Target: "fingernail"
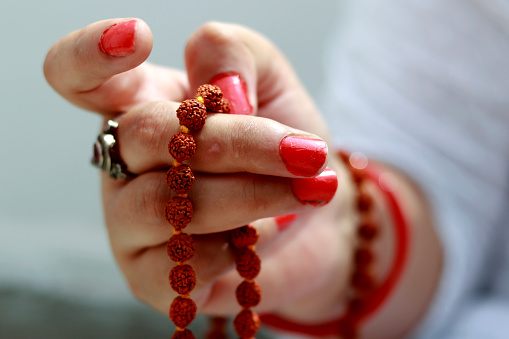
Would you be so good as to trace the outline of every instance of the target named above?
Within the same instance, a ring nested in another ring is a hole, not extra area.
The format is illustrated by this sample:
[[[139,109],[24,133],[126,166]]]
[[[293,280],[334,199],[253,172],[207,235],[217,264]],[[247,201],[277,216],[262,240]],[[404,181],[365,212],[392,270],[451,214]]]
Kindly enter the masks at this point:
[[[284,215],[278,216],[274,218],[278,229],[280,232],[289,227],[297,217],[297,214],[288,214]]]
[[[246,84],[237,73],[224,73],[215,76],[210,82],[212,85],[216,85],[222,90],[224,97],[228,100],[230,104],[231,114],[248,115],[252,114],[253,108],[249,101],[248,93]]]
[[[335,171],[327,167],[319,176],[312,178],[298,178],[292,179],[291,187],[296,198],[304,205],[309,204],[315,206],[320,206],[325,205],[331,201],[334,196],[338,186],[337,175]]]
[[[134,53],[135,36],[137,20],[130,20],[122,23],[114,24],[104,31],[99,42],[99,47],[102,52],[115,57],[127,56]]]
[[[309,177],[316,176],[323,168],[326,164],[328,150],[327,145],[323,140],[298,136],[287,136],[280,141],[280,155],[289,172],[295,175]]]

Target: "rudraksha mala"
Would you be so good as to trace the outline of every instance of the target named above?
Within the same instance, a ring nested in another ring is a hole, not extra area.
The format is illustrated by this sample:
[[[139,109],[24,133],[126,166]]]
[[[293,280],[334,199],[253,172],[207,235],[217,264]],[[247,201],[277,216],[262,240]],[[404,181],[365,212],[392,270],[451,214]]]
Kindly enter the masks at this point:
[[[255,250],[255,245],[258,239],[258,230],[251,225],[246,225],[236,229],[231,232],[231,243],[235,249],[234,252],[236,267],[239,274],[245,280],[236,288],[236,294],[237,300],[242,309],[237,315],[234,320],[234,327],[237,334],[241,339],[246,339],[253,338],[260,326],[260,318],[257,313],[251,310],[251,308],[257,306],[261,300],[261,290],[259,284],[254,281],[261,269],[261,261]]]
[[[357,194],[354,201],[355,207],[358,212],[357,237],[357,243],[354,253],[354,268],[351,275],[347,303],[347,309],[345,314],[342,318],[339,330],[343,339],[354,339],[358,337],[358,330],[360,322],[360,317],[364,310],[372,291],[376,288],[373,275],[372,268],[375,258],[372,247],[373,242],[377,237],[379,233],[379,226],[373,216],[373,199],[365,187],[365,174],[361,168],[354,167],[350,159],[350,155],[345,152],[339,152],[339,156],[343,161],[350,172],[354,183],[357,189]]]
[[[194,239],[182,231],[191,222],[193,214],[193,206],[188,194],[195,179],[193,170],[182,162],[190,159],[196,151],[196,142],[191,132],[197,132],[204,126],[208,113],[229,113],[229,103],[223,96],[221,91],[217,86],[209,85],[203,85],[198,88],[195,99],[184,100],[176,111],[180,124],[180,133],[173,135],[168,145],[169,152],[174,160],[173,166],[168,170],[166,178],[168,187],[177,194],[167,202],[165,210],[165,218],[173,227],[173,234],[167,244],[167,254],[177,265],[172,268],[169,275],[169,281],[172,289],[179,294],[173,301],[170,307],[169,314],[170,318],[178,329],[173,335],[172,339],[190,339],[195,337],[191,331],[185,328],[194,320],[198,308],[189,295],[196,285],[196,275],[192,267],[186,263],[195,255],[195,244]]]

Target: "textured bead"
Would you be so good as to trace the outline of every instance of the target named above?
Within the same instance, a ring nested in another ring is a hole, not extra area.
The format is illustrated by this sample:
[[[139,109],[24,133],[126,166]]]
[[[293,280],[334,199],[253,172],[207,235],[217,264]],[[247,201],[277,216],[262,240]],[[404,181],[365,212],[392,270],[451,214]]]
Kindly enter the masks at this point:
[[[234,327],[237,334],[240,338],[252,338],[257,332],[260,326],[260,319],[258,315],[254,312],[250,310],[243,310],[235,317],[234,322]]]
[[[368,271],[364,271],[359,268],[361,267],[357,267],[358,270],[353,273],[352,278],[352,286],[357,289],[362,291],[366,291],[371,290],[374,286],[374,281],[372,276]]]
[[[172,337],[172,339],[196,339],[194,335],[190,330],[186,329],[182,330],[184,331],[178,331],[180,330],[175,331]]]
[[[362,212],[366,212],[370,210],[373,204],[373,200],[371,196],[368,194],[364,192],[360,192],[357,201],[357,206],[358,210]]]
[[[182,295],[189,294],[193,290],[196,285],[196,275],[193,269],[190,265],[179,265],[172,268],[170,272],[169,277],[170,284],[173,290],[178,293]]]
[[[185,125],[189,130],[193,130],[195,131],[200,129],[204,126],[207,116],[207,109],[205,105],[195,99],[189,99],[182,102],[176,112],[177,117],[181,125]]]
[[[194,256],[196,249],[194,240],[189,234],[184,233],[173,235],[169,240],[167,244],[167,251],[168,255],[173,261],[178,262],[184,262],[190,260]]]
[[[200,86],[197,90],[196,97],[203,97],[204,104],[208,112],[213,113],[229,113],[230,109],[229,110],[229,105],[227,100],[223,98],[223,94],[221,90],[218,86],[211,85],[209,84],[205,84]]]
[[[234,247],[239,248],[250,246],[254,245],[257,241],[259,236],[258,230],[254,227],[250,225],[246,225],[239,228],[232,230],[230,237],[232,243]]]
[[[348,312],[353,315],[356,314],[360,314],[364,311],[365,307],[365,303],[366,304],[364,300],[358,297],[352,297],[348,302]]]
[[[248,248],[243,248],[236,251],[235,256],[236,268],[240,276],[247,280],[251,280],[255,278],[259,274],[261,267],[261,261],[258,255],[252,250]]]
[[[355,263],[358,266],[365,266],[370,264],[373,262],[374,256],[371,250],[367,248],[360,248],[355,251],[354,257]]]
[[[362,221],[360,225],[359,224],[358,235],[363,239],[369,241],[374,239],[378,234],[378,226],[374,221],[370,219],[367,219]]]
[[[192,135],[187,133],[179,132],[181,133],[174,134],[170,140],[168,145],[168,149],[171,156],[176,160],[180,162],[190,159],[194,154],[196,150],[196,143]]]
[[[174,324],[178,327],[184,328],[188,326],[194,319],[196,315],[197,307],[193,300],[179,296],[173,300],[171,305],[169,314],[170,318]]]
[[[167,172],[166,178],[168,187],[174,191],[178,194],[188,194],[195,180],[194,174],[192,170],[188,165],[183,164],[176,167],[171,167]]]
[[[188,223],[192,220],[193,212],[193,208],[192,204],[190,200],[186,198],[177,197],[173,197],[167,202],[165,210],[166,219],[176,230],[180,230],[186,227]]]
[[[253,281],[253,282],[244,281],[237,287],[236,291],[236,295],[239,305],[245,308],[249,308],[254,307],[260,303],[261,299],[261,289],[258,283]]]
[[[358,337],[357,334],[357,328],[353,321],[352,321],[344,320],[339,327],[339,330],[341,334],[341,338],[344,339],[355,339]]]

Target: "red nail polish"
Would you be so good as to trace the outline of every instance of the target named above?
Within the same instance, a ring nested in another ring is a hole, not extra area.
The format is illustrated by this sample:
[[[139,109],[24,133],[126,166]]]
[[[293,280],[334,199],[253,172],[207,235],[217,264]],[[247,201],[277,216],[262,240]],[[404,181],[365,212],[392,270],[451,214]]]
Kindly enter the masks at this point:
[[[296,218],[297,216],[297,214],[288,214],[284,215],[278,216],[274,218],[279,231],[281,232],[282,231],[290,226]]]
[[[136,27],[137,21],[135,20],[128,21],[113,25],[104,31],[99,42],[99,47],[102,52],[115,57],[126,56],[134,53],[135,37]]]
[[[298,136],[287,136],[280,141],[280,155],[289,172],[295,175],[309,177],[315,176],[326,166],[327,154],[328,150],[327,145],[322,139],[307,138]]]
[[[242,80],[238,74],[234,73],[224,73],[215,76],[210,82],[212,84],[220,87],[223,93],[225,98],[229,101],[231,110],[231,114],[249,115],[253,113],[253,108],[249,101],[248,93],[246,83]]]
[[[303,204],[309,204],[315,206],[321,206],[330,202],[334,196],[338,186],[337,173],[333,170],[327,167],[319,176],[312,178],[298,178],[292,179],[292,190],[296,198]]]

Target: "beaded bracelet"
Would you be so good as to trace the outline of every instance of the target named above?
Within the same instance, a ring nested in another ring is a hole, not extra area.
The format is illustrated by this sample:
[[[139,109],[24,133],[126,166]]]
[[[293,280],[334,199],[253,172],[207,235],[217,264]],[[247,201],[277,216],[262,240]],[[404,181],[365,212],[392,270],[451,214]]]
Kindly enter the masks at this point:
[[[348,154],[344,152],[339,152],[340,157],[348,168],[357,189],[356,208],[360,216],[357,228],[358,243],[354,253],[354,267],[350,281],[350,287],[348,292],[347,309],[344,315],[337,319],[326,323],[316,324],[299,324],[275,315],[267,314],[261,316],[262,321],[270,326],[291,332],[320,337],[340,335],[344,339],[357,339],[360,325],[376,312],[393,290],[401,276],[407,259],[408,245],[410,237],[409,230],[405,217],[393,193],[380,186],[380,172],[373,164],[360,169],[352,165]],[[368,180],[373,182],[379,187],[384,196],[387,207],[391,216],[394,229],[396,248],[392,266],[384,281],[376,285],[371,270],[375,258],[371,246],[380,231],[372,215],[373,199],[366,190],[364,185]]]
[[[198,88],[195,99],[184,100],[176,111],[180,124],[180,133],[173,135],[168,145],[168,150],[174,161],[173,167],[168,170],[166,180],[169,188],[177,194],[167,202],[165,210],[165,218],[173,227],[173,234],[167,244],[167,254],[177,265],[172,268],[169,275],[169,281],[172,289],[179,294],[170,305],[169,316],[177,328],[172,339],[191,339],[195,337],[191,331],[187,328],[196,317],[197,307],[189,295],[196,285],[196,275],[192,267],[187,263],[194,255],[196,249],[194,239],[182,231],[191,221],[193,214],[193,206],[191,200],[187,197],[195,178],[193,171],[190,167],[182,162],[190,159],[196,151],[196,142],[191,133],[198,131],[204,126],[208,113],[229,113],[230,109],[228,101],[224,99],[221,91],[217,86],[209,85],[203,85]]]

